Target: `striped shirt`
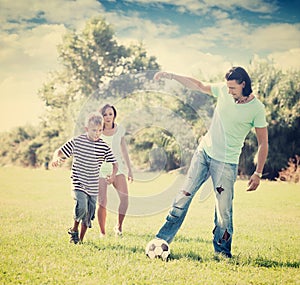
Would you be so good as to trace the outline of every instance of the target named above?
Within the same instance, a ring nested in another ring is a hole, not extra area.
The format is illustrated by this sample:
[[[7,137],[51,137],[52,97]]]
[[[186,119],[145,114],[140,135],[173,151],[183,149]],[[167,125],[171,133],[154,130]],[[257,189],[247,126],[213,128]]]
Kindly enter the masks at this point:
[[[74,138],[73,138],[64,144],[60,149],[64,154],[68,158],[73,156],[73,160],[71,177],[73,184],[75,190],[83,191],[89,195],[94,196],[98,195],[99,179],[99,171],[101,166],[104,161],[112,163],[116,163],[116,160],[112,151],[110,147],[101,139],[96,141],[92,141],[87,138],[87,134],[83,134],[79,136]]]

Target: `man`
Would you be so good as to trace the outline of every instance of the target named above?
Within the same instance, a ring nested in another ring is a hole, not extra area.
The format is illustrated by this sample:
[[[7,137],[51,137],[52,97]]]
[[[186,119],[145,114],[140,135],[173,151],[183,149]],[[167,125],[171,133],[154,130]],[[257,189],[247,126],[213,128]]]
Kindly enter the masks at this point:
[[[215,253],[231,258],[231,247],[233,231],[232,212],[232,202],[234,194],[234,185],[237,175],[239,158],[245,138],[251,129],[255,128],[258,146],[256,171],[250,177],[247,191],[256,190],[259,185],[268,151],[268,136],[264,105],[252,94],[251,80],[246,71],[241,67],[234,67],[225,74],[226,83],[209,85],[204,84],[200,81],[193,78],[165,72],[157,72],[153,79],[158,80],[164,78],[177,81],[188,88],[217,97],[217,103],[209,130],[202,139],[192,159],[185,182],[177,195],[164,224],[159,231],[156,236],[170,243],[179,229],[185,217],[190,204],[194,196],[204,182],[211,176],[214,185],[215,203],[215,214],[213,236],[213,242]]]

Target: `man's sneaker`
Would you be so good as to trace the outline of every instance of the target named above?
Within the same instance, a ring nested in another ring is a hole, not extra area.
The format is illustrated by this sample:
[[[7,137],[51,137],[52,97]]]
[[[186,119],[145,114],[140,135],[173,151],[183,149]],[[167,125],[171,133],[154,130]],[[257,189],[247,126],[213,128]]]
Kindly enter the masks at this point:
[[[217,252],[215,251],[214,259],[218,261],[220,261],[222,259],[231,259],[232,257],[231,253]]]
[[[68,231],[68,233],[71,237],[70,238],[70,243],[72,243],[76,244],[80,242],[79,235],[78,231],[73,231],[73,230],[71,227]]]
[[[117,225],[114,227],[115,236],[118,237],[122,237],[122,233],[119,229]]]

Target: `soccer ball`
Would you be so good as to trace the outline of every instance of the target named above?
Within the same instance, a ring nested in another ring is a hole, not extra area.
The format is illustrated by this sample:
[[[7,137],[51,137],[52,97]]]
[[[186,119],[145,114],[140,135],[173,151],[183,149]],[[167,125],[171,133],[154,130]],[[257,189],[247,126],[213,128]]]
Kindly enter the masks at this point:
[[[160,258],[166,262],[170,254],[170,249],[169,245],[165,240],[157,238],[155,238],[148,243],[145,249],[146,256],[147,256],[151,259]]]

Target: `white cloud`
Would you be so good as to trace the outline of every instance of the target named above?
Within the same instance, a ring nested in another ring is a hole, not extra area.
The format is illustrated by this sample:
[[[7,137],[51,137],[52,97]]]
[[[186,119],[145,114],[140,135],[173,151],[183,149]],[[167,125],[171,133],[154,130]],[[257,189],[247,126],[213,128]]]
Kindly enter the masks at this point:
[[[217,0],[213,1],[207,0],[207,4],[211,6],[224,8],[224,9],[228,10],[232,10],[234,8],[242,8],[249,11],[263,13],[271,13],[277,10],[277,5],[276,7],[275,2],[271,3],[261,0],[242,0],[244,1],[236,0]]]
[[[1,11],[0,14],[0,22],[2,29],[13,28],[21,29],[25,26],[36,26],[36,20],[44,20],[48,23],[71,25],[71,26],[76,28],[81,27],[85,20],[96,15],[99,15],[103,11],[101,3],[96,0],[86,0],[74,1],[62,0],[40,1],[33,0],[19,1],[0,0]],[[9,21],[5,20],[9,19]]]
[[[42,113],[43,105],[37,94],[38,90],[46,79],[48,71],[58,69],[57,55],[58,57],[56,45],[61,42],[62,36],[65,32],[64,26],[60,25],[41,25],[30,30],[26,30],[19,34],[7,34],[1,33],[0,71],[0,76],[1,80],[0,87],[0,117],[0,131],[9,129],[15,126],[38,122],[38,118]]]
[[[32,58],[40,59],[42,58],[47,60],[47,58],[53,59],[57,57],[57,45],[62,42],[62,38],[66,31],[65,27],[62,25],[50,25],[41,25],[30,30],[23,32],[21,38],[22,44],[23,50],[24,48],[24,53]]]
[[[213,75],[220,72],[220,69],[226,70],[231,65],[222,55],[216,55],[203,51],[204,47],[207,49],[214,44],[207,39],[206,36],[199,33],[195,34],[190,34],[178,36],[179,27],[173,24],[163,24],[157,25],[147,19],[143,19],[136,17],[131,17],[110,14],[106,16],[110,22],[115,23],[115,29],[119,31],[118,39],[122,44],[127,45],[134,43],[138,43],[138,41],[142,41],[149,55],[153,55],[157,57],[158,62],[161,64],[163,69],[182,74],[193,74],[198,75],[200,72],[206,76],[205,80],[210,78]],[[114,19],[118,16],[118,22]]]
[[[1,105],[0,110],[0,131],[6,131],[16,126],[22,126],[28,123],[32,124],[36,123],[38,118],[42,115],[44,110],[42,102],[38,98],[36,91],[40,86],[41,83],[44,78],[43,74],[35,73],[29,73],[28,76],[23,75],[22,77],[12,76],[6,78],[0,82]]]
[[[0,107],[0,131],[6,130],[12,127],[37,122],[39,117],[43,111],[43,104],[37,94],[38,90],[46,79],[48,72],[58,68],[58,60],[57,46],[62,40],[62,36],[66,31],[65,26],[69,26],[77,29],[82,27],[87,19],[98,14],[102,11],[100,3],[96,0],[64,1],[59,0],[45,1],[28,0],[24,1],[14,1],[0,0],[0,23],[2,28],[0,34],[0,76],[1,80],[0,85],[0,98],[1,102]]]
[[[178,11],[183,12],[188,12],[196,14],[202,14],[207,12],[207,10],[216,7],[218,7],[228,11],[231,11],[237,8],[242,8],[249,11],[263,13],[270,13],[274,12],[278,8],[275,2],[271,3],[261,0],[242,0],[244,1],[236,0],[206,0],[202,1],[196,0],[152,0],[149,4],[149,0],[126,0],[126,2],[131,2],[151,5],[158,4],[156,5],[165,4],[169,4],[177,6]]]
[[[115,30],[117,31],[118,39],[122,44],[127,45],[141,41],[144,45],[149,55],[153,55],[157,57],[158,61],[162,66],[162,68],[175,72],[184,73],[198,73],[200,68],[202,69],[209,70],[208,74],[211,74],[216,71],[216,61],[220,63],[222,56],[216,56],[214,60],[212,55],[201,51],[201,47],[208,47],[212,44],[205,39],[205,35],[197,34],[178,36],[179,27],[172,23],[156,24],[149,20],[139,18],[138,15],[125,16],[113,13],[106,14],[106,17],[109,22],[114,23]]]
[[[297,48],[282,52],[277,52],[271,53],[268,57],[269,59],[274,61],[275,63],[275,65],[284,70],[300,70],[300,48]]]
[[[291,52],[281,53],[299,47],[300,30],[298,25],[278,24],[259,26],[251,25],[245,21],[240,23],[236,18],[230,18],[228,13],[217,10],[212,15],[216,20],[216,25],[204,28],[199,28],[198,33],[182,35],[178,32],[180,28],[172,23],[166,23],[158,25],[149,20],[140,18],[137,14],[128,17],[123,15],[111,13],[106,15],[110,22],[114,23],[115,28],[118,32],[118,37],[123,43],[127,44],[132,42],[143,41],[149,54],[156,56],[163,69],[167,69],[174,72],[196,74],[201,70],[203,74],[209,74],[210,76],[225,70],[233,64],[247,65],[256,52],[265,55],[270,52],[275,60],[280,60],[284,56],[286,59],[286,63],[293,62],[294,54]],[[298,66],[294,62],[292,66]],[[184,2],[188,5],[190,2]],[[210,51],[214,49],[214,53]]]
[[[280,52],[288,50],[294,48],[300,48],[300,24],[296,25],[286,24],[278,23],[280,24],[274,24],[266,26],[258,27],[257,29],[253,29],[244,39],[244,45],[252,50],[256,52],[259,51],[276,52]]]
[[[157,24],[150,20],[142,18],[136,13],[129,16],[116,13],[106,13],[105,18],[112,26],[115,31],[118,38],[120,38],[128,43],[134,41],[134,42],[141,41],[147,37],[154,38],[160,37],[163,38],[171,38],[179,33],[179,27],[171,23],[161,23]]]

